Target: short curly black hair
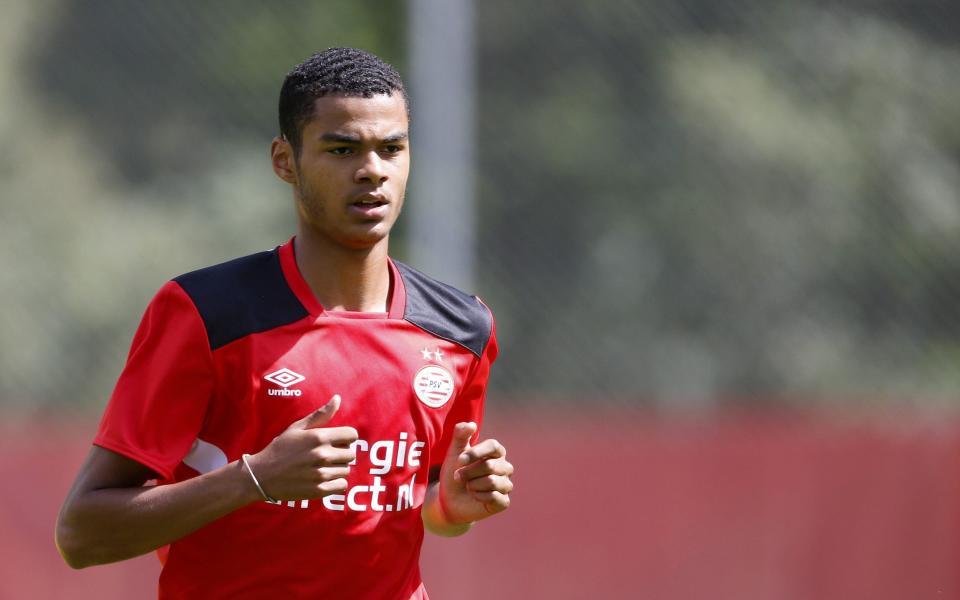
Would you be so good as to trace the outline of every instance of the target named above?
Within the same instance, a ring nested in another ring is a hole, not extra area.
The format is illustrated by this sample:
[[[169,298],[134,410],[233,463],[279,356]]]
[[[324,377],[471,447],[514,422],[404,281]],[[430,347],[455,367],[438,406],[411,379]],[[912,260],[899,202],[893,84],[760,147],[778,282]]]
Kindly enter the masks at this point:
[[[298,155],[302,141],[301,137],[303,128],[313,115],[315,99],[329,95],[369,98],[377,94],[391,95],[395,92],[401,93],[409,114],[409,99],[400,76],[395,68],[374,54],[355,48],[331,48],[314,54],[291,70],[286,76],[282,84],[279,101],[279,126],[281,134],[293,147]]]

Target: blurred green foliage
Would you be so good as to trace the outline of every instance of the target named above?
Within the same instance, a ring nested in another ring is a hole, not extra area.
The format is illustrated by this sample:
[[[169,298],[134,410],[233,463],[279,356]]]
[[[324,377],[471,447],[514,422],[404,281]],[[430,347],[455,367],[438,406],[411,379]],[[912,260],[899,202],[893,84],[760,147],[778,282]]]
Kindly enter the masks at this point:
[[[949,400],[957,378],[958,319],[956,273],[960,265],[960,119],[960,83],[956,77],[958,10],[940,3],[692,2],[610,2],[552,2],[549,10],[505,2],[481,2],[481,171],[488,211],[482,232],[494,307],[500,307],[506,362],[527,366],[510,372],[504,385],[512,390],[655,399],[675,405],[736,401],[783,401],[787,398]]]
[[[645,2],[618,0],[540,3],[476,2],[479,73],[478,172],[480,205],[479,291],[496,312],[502,351],[493,398],[540,398],[704,406],[720,401],[779,402],[813,398],[836,402],[869,399],[931,403],[950,396],[958,381],[960,238],[960,90],[957,73],[960,9],[941,2]],[[94,3],[52,1],[12,4],[0,29],[0,130],[10,142],[0,151],[3,197],[0,207],[0,281],[5,309],[0,317],[0,406],[101,406],[120,368],[138,316],[155,289],[177,273],[280,243],[293,232],[289,192],[268,169],[267,146],[275,131],[276,96],[285,71],[318,48],[353,44],[381,54],[405,71],[405,6],[389,1]]]

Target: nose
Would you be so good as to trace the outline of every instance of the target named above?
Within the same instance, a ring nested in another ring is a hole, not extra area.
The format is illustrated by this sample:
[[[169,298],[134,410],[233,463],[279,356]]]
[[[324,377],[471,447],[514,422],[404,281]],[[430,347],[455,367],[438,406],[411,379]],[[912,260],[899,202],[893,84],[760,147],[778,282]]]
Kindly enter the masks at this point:
[[[386,165],[378,153],[374,151],[370,151],[364,155],[362,163],[355,174],[355,178],[358,183],[365,182],[369,182],[378,185],[387,180]]]

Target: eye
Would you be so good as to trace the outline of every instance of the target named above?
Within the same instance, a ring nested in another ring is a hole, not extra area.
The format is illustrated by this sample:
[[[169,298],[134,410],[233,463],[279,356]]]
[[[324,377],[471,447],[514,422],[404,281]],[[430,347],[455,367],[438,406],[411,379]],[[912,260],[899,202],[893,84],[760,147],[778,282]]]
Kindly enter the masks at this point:
[[[335,147],[328,150],[329,153],[335,155],[340,156],[348,154],[351,152],[351,148],[343,146],[341,147]]]
[[[403,146],[397,145],[391,144],[393,145],[388,145],[384,147],[383,151],[388,154],[397,154],[403,150]]]

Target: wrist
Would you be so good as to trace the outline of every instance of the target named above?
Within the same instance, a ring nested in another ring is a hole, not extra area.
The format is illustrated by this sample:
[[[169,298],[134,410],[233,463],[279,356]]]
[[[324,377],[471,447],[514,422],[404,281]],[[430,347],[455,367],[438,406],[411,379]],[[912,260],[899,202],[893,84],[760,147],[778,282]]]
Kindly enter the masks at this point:
[[[242,467],[246,472],[258,493],[263,500],[272,503],[277,503],[278,501],[267,493],[258,479],[250,463],[251,455],[247,454],[241,454]]]
[[[436,535],[447,537],[454,537],[466,533],[473,525],[473,521],[458,522],[449,515],[440,498],[439,483],[435,483],[428,486],[424,503],[421,512],[421,517],[426,529]]]
[[[254,482],[243,460],[241,459],[227,465],[230,478],[233,481],[237,499],[240,504],[244,506],[260,501],[264,501],[264,498]]]

